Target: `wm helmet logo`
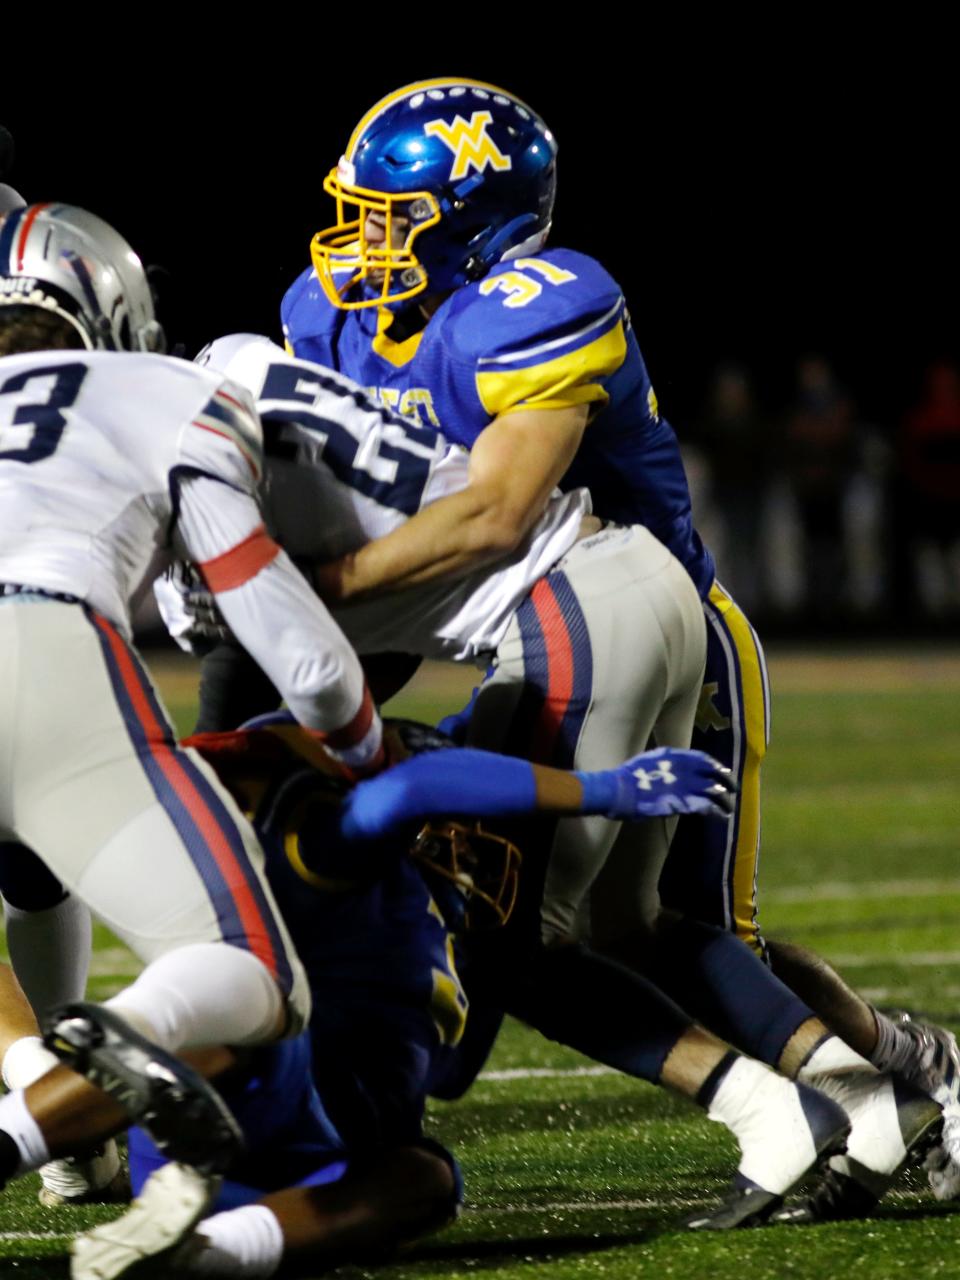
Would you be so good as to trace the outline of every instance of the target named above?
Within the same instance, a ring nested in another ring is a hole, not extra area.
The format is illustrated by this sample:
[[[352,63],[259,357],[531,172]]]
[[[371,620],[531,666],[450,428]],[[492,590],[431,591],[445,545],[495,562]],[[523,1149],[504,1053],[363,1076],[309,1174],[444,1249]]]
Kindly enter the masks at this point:
[[[463,178],[468,174],[471,164],[479,173],[489,166],[496,170],[508,170],[512,167],[510,158],[502,153],[487,133],[487,127],[493,122],[490,111],[479,111],[472,114],[469,121],[458,115],[451,124],[443,120],[437,120],[426,123],[424,127],[426,135],[438,137],[454,154],[454,161],[450,175],[451,180]]]

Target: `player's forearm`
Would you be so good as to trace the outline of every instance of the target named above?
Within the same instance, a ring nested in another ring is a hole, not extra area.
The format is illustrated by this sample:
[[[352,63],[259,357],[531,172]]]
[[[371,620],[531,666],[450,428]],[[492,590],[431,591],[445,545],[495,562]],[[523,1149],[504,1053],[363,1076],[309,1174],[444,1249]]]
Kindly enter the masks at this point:
[[[469,483],[461,492],[441,498],[388,535],[335,562],[317,567],[313,582],[320,594],[334,604],[425,583],[444,577],[459,577],[499,560],[516,549],[542,515],[552,493],[572,461],[587,422],[588,406],[579,405],[559,410],[528,410],[499,416],[482,431],[470,452]]]
[[[343,603],[418,585],[446,577],[459,577],[497,561],[514,550],[527,530],[529,520],[517,521],[484,493],[469,489],[439,500],[384,537],[375,540],[338,560],[314,565],[310,576],[319,595],[330,603]]]
[[[377,838],[391,833],[413,820],[433,815],[483,817],[504,817],[544,811],[563,814],[583,813],[583,791],[580,781],[571,774],[516,758],[474,749],[457,749],[424,754],[407,760],[382,775],[355,788],[346,799],[341,819],[341,833],[347,838]]]

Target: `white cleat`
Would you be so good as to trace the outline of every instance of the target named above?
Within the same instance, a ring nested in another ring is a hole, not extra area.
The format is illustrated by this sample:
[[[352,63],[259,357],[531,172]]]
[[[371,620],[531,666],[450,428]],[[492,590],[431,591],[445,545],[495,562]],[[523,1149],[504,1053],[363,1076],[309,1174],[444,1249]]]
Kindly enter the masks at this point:
[[[102,1203],[117,1203],[130,1200],[129,1180],[122,1166],[115,1141],[110,1139],[99,1149],[86,1158],[68,1157],[51,1161],[39,1169],[42,1185],[38,1195],[40,1203],[46,1207],[56,1207]]]
[[[72,1245],[71,1280],[108,1280],[128,1276],[162,1276],[177,1273],[167,1266],[169,1256],[192,1233],[193,1229],[210,1208],[219,1186],[219,1179],[183,1164],[169,1163],[150,1176],[140,1194],[127,1211],[114,1221],[100,1225],[76,1237]]]
[[[852,1122],[846,1154],[831,1158],[827,1172],[806,1201],[773,1214],[774,1222],[806,1223],[854,1218],[868,1215],[912,1156],[918,1156],[938,1136],[941,1119],[940,1106],[927,1094],[891,1076],[865,1070],[821,1075],[811,1081],[843,1107]]]

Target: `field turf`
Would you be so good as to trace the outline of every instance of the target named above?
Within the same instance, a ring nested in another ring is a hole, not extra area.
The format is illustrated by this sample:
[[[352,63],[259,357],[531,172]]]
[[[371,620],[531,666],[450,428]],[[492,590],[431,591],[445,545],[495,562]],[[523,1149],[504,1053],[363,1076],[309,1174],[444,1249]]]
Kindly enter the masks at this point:
[[[920,1174],[910,1173],[870,1221],[808,1228],[773,1227],[719,1236],[684,1235],[679,1221],[719,1195],[734,1166],[734,1147],[726,1132],[666,1093],[599,1069],[514,1024],[506,1029],[484,1077],[464,1101],[432,1107],[430,1129],[459,1153],[467,1184],[467,1206],[458,1224],[396,1263],[371,1271],[344,1268],[343,1276],[520,1277],[533,1265],[561,1278],[716,1280],[856,1277],[947,1277],[960,1274],[960,1213],[933,1201]],[[883,1007],[906,1008],[960,1030],[960,841],[960,653],[771,655],[774,738],[766,770],[761,901],[764,930],[809,944],[833,961],[852,983]],[[6,1189],[0,1209],[0,1277],[62,1277],[69,1234],[114,1212],[108,1209],[46,1210],[36,1200],[36,1179],[30,1177]],[[397,711],[426,717],[458,706],[470,675],[435,671],[394,704]],[[93,965],[92,994],[101,998],[120,987],[135,969],[130,955],[101,933]],[[164,658],[153,668],[182,729],[190,725],[194,683],[193,670]]]

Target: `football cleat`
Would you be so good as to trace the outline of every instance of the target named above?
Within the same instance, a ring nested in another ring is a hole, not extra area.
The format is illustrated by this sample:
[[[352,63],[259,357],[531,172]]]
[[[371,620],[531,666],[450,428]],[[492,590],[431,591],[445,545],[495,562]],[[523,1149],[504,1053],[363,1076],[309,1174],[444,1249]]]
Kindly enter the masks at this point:
[[[954,1033],[936,1025],[914,1021],[908,1013],[903,1012],[892,1016],[897,1028],[914,1042],[916,1051],[914,1060],[897,1070],[897,1074],[938,1102],[943,1107],[957,1105],[960,1100],[960,1052]]]
[[[99,1005],[87,1002],[76,1002],[51,1011],[45,1019],[44,1044],[65,1064],[105,1092],[122,1106],[131,1121],[139,1122],[150,1134],[161,1151],[168,1157],[210,1172],[220,1171],[242,1150],[243,1140],[238,1125],[215,1089],[191,1068],[132,1029],[119,1015]]]
[[[820,1182],[804,1202],[775,1212],[774,1222],[799,1224],[847,1219],[868,1216],[908,1162],[923,1155],[939,1137],[942,1117],[940,1106],[928,1095],[890,1076],[861,1072],[818,1077],[818,1087],[840,1102],[850,1117],[851,1127],[846,1154],[834,1156]]]
[[[130,1181],[122,1165],[115,1141],[111,1138],[100,1148],[85,1157],[73,1156],[50,1161],[39,1170],[42,1185],[38,1195],[40,1203],[46,1207],[54,1207],[123,1202],[130,1200]]]
[[[953,1106],[945,1109],[942,1134],[940,1143],[932,1147],[928,1153],[924,1165],[931,1190],[938,1201],[948,1201],[960,1198],[960,1108]]]
[[[151,1175],[137,1198],[119,1218],[78,1235],[72,1245],[71,1280],[114,1280],[118,1277],[165,1277],[179,1273],[182,1269],[171,1255],[190,1237],[195,1226],[211,1207],[219,1186],[219,1178],[179,1163],[168,1163]]]
[[[684,1224],[688,1230],[725,1230],[758,1225],[766,1221],[783,1203],[784,1197],[827,1157],[844,1150],[850,1124],[843,1108],[817,1090],[803,1084],[794,1084],[774,1076],[780,1086],[789,1086],[783,1093],[781,1107],[774,1109],[767,1106],[757,1110],[757,1129],[765,1134],[759,1160],[738,1129],[734,1130],[744,1151],[744,1159],[734,1179],[731,1190],[718,1207],[689,1217]],[[767,1187],[743,1172],[742,1165],[749,1161],[753,1169],[765,1164],[769,1171]]]

